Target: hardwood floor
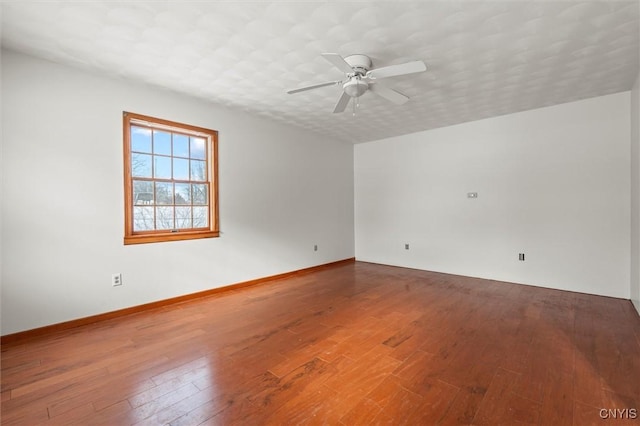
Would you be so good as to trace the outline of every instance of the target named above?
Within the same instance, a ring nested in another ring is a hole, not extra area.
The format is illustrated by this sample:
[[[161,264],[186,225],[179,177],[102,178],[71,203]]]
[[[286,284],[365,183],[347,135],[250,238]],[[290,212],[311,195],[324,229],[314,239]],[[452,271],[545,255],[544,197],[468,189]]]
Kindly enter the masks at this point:
[[[358,425],[503,424],[576,425],[603,424],[601,408],[620,411],[604,412],[615,425],[636,424],[640,421],[640,319],[629,301],[357,262],[159,309],[102,322],[2,347],[2,425],[139,424],[159,425],[302,424]]]

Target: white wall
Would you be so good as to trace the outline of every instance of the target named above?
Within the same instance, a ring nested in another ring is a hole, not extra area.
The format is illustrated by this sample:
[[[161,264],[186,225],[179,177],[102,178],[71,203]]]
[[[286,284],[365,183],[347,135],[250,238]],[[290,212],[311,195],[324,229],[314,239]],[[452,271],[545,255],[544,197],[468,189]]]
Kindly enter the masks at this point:
[[[631,91],[631,183],[631,288],[630,293],[631,299],[640,315],[640,87],[640,72]]]
[[[2,185],[2,335],[294,270],[353,257],[353,147],[309,133],[148,86],[98,76],[12,52],[2,52],[2,128],[3,136]],[[219,130],[220,221],[222,236],[215,239],[123,246],[123,225],[122,111],[125,110]],[[124,286],[112,289],[110,282],[111,273],[122,272]]]
[[[356,258],[360,260],[625,298],[629,299],[630,243],[630,205],[629,158],[630,94],[626,92],[357,145],[355,149],[355,229]],[[478,199],[467,199],[467,192],[478,192]],[[520,251],[526,254],[524,263],[517,260]],[[410,250],[403,249],[405,242],[410,244]]]

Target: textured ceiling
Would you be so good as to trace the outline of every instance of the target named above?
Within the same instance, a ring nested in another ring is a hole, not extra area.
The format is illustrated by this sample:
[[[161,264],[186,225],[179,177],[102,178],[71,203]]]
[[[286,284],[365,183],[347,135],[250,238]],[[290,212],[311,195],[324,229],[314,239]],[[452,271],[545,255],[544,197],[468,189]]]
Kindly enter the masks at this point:
[[[639,67],[639,1],[602,0],[598,1],[465,1],[327,2],[187,2],[2,2],[2,45],[8,48],[63,63],[160,86],[351,142],[362,142],[627,90],[631,88]],[[412,98],[401,107],[368,92],[362,98],[355,118],[350,106],[344,114],[332,114],[342,89],[336,85],[292,95],[286,94],[286,90],[306,85],[344,79],[344,75],[319,55],[324,52],[369,54],[375,68],[420,59],[428,65],[425,73],[386,79],[382,83]]]

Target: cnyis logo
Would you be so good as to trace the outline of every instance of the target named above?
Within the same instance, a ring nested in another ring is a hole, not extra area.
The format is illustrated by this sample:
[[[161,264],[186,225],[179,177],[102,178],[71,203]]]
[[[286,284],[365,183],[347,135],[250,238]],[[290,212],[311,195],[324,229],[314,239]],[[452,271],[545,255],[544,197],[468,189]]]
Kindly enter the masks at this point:
[[[599,411],[600,418],[605,419],[638,419],[638,413],[637,409],[633,408],[615,409],[604,409],[604,408]]]

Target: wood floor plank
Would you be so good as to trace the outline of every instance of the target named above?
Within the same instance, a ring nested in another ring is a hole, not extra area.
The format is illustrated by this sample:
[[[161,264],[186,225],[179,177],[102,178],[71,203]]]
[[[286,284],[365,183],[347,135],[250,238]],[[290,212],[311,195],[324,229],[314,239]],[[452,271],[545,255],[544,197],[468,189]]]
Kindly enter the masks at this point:
[[[91,371],[82,376],[78,375],[74,375],[63,380],[52,383],[44,383],[39,387],[30,384],[30,391],[17,394],[12,390],[10,400],[2,402],[2,414],[31,409],[38,411],[42,409],[46,410],[50,403],[60,400],[58,394],[64,394],[63,398],[81,394],[87,389],[87,383],[91,383],[96,379],[104,379],[109,376],[105,368]]]
[[[3,408],[1,418],[2,424],[6,426],[11,425],[19,426],[40,424],[49,420],[49,416],[46,407],[40,406],[34,406],[30,407],[22,407],[10,411]]]
[[[466,386],[459,389],[446,409],[438,420],[438,424],[443,425],[464,425],[471,424],[477,413],[479,407],[486,393],[486,388],[477,386]]]
[[[150,365],[149,369],[140,371],[124,372],[110,375],[107,380],[103,380],[102,384],[87,389],[91,395],[94,406],[97,410],[101,410],[112,405],[126,400],[130,397],[150,389],[158,385],[149,378],[160,368],[164,365],[164,363],[159,363],[154,365]],[[117,387],[118,392],[111,391],[113,387]]]
[[[207,375],[209,371],[209,360],[205,357],[199,357],[194,360],[165,371],[152,377],[151,380],[157,385],[159,385],[172,380],[177,379],[184,381],[192,381],[204,375]]]
[[[473,424],[484,425],[493,425],[504,422],[504,419],[509,419],[514,423],[518,422],[528,424],[538,424],[539,418],[540,404],[517,395],[512,392],[516,382],[519,378],[519,374],[502,369],[498,369],[487,391],[473,420]]]
[[[134,405],[137,403],[141,403],[140,399],[134,402],[130,399],[129,401],[132,406],[132,410],[128,417],[132,424],[140,423],[146,421],[167,408],[191,396],[201,392],[196,386],[189,382],[188,384],[175,388],[170,392],[156,396],[152,399],[145,400],[145,402],[139,405]]]
[[[268,406],[279,406],[291,396],[303,391],[306,386],[313,380],[327,371],[328,363],[315,357],[314,359],[306,363],[276,381],[273,387],[264,389],[260,392],[250,396],[248,399],[257,406],[266,408]]]
[[[304,346],[297,349],[286,352],[285,360],[268,369],[276,376],[281,377],[289,373],[304,364],[316,358],[318,358],[326,362],[331,362],[341,355],[334,350],[338,344],[330,339],[324,339],[322,341]]]
[[[371,390],[376,386],[371,386],[372,383],[380,382],[401,363],[394,359],[389,357],[390,349],[382,345],[378,345],[362,356],[359,362],[355,362],[347,368],[325,382],[325,385],[336,390],[345,391],[345,384],[351,388],[358,390],[368,389]]]
[[[393,372],[403,386],[415,393],[422,395],[430,390],[431,386],[448,372],[449,358],[440,354],[435,355],[420,351],[416,351],[403,363]]]
[[[559,374],[549,370],[546,375],[544,397],[541,409],[541,417],[551,424],[566,425],[572,425],[574,418],[574,402],[573,398],[574,390],[574,386],[572,374],[562,373]]]
[[[67,425],[84,423],[84,419],[92,418],[97,413],[91,403],[87,403],[76,407],[73,409],[58,413],[49,412],[49,421],[46,423],[52,424]]]
[[[68,424],[123,425],[129,424],[216,425],[277,424],[316,425],[401,424],[478,425],[512,424],[565,425],[603,424],[600,411],[640,408],[640,318],[629,301],[360,262],[354,262],[211,296],[4,345],[0,348],[2,424],[23,426]],[[631,424],[632,419],[615,419],[616,424]]]
[[[128,400],[132,407],[135,408],[142,406],[173,392],[178,388],[191,384],[191,382],[187,380],[186,382],[181,380],[181,378],[176,378],[168,382],[165,382],[138,393],[129,397]]]
[[[462,371],[458,370],[453,370],[449,367],[446,367],[445,371],[441,372],[438,376],[447,383],[458,387],[459,391],[442,417],[438,422],[442,424],[470,424],[475,416],[482,401],[500,365],[500,362],[503,358],[503,352],[495,352],[501,349],[499,345],[495,348],[490,344],[485,346],[485,351],[479,354],[477,360]]]
[[[369,398],[365,398],[355,407],[340,419],[340,423],[344,425],[367,425],[374,424],[375,420],[382,411],[379,405]]]
[[[219,381],[213,381],[208,380],[204,383],[195,383],[200,390],[211,396],[210,400],[194,408],[187,413],[169,422],[173,425],[219,424],[226,420],[230,423],[243,420],[262,411],[259,407],[249,402],[248,397],[264,390],[276,388],[279,378],[269,372],[246,379],[234,378],[232,372],[228,374],[222,374]]]
[[[338,425],[341,418],[347,410],[348,402],[343,399],[337,392],[318,382],[309,385],[306,389],[304,394],[299,394],[294,396],[285,402],[279,409],[263,419],[263,423],[267,424],[316,425]]]
[[[213,399],[213,395],[211,393],[204,391],[198,391],[172,404],[164,404],[164,406],[152,415],[137,423],[140,425],[162,425],[169,424],[177,419],[182,417],[191,412],[195,409],[209,402]]]
[[[457,395],[460,391],[460,389],[447,383],[440,381],[435,381],[429,390],[422,395],[421,402],[406,418],[404,422],[408,425],[425,424],[435,424],[440,423]],[[382,412],[389,412],[384,410]]]
[[[96,412],[96,414],[91,416],[84,424],[89,424],[97,426],[107,426],[129,424],[128,416],[131,411],[131,407],[128,402],[129,401],[124,400]]]
[[[379,408],[385,407],[394,396],[398,392],[403,388],[399,379],[395,375],[391,374],[385,377],[380,384],[372,389],[366,396],[366,398],[376,403]]]
[[[601,408],[596,408],[578,401],[574,401],[573,420],[574,418],[573,425],[576,426],[589,426],[602,425],[605,420],[600,416],[600,412]]]
[[[416,411],[422,409],[423,397],[404,388],[400,387],[392,396],[382,408],[380,413],[387,418],[396,419],[397,424],[416,424],[412,418]],[[355,412],[360,408],[358,407],[351,412]],[[346,424],[351,424],[344,420],[342,421]],[[358,425],[363,423],[354,423]],[[362,407],[363,409],[367,407]]]

